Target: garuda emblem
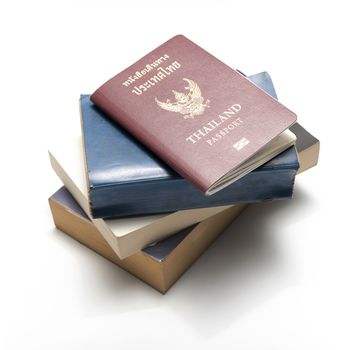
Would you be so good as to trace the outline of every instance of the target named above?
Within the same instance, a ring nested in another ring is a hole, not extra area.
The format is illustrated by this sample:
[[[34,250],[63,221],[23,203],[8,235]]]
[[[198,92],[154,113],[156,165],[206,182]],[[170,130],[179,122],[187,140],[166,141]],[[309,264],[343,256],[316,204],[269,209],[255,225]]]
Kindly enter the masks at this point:
[[[159,107],[165,110],[182,114],[184,117],[184,119],[191,118],[193,119],[196,116],[204,114],[205,108],[209,108],[210,99],[204,103],[204,99],[202,96],[201,91],[198,85],[193,81],[186,78],[182,79],[189,84],[184,89],[189,90],[188,94],[179,92],[172,90],[175,97],[176,102],[171,102],[168,98],[165,102],[159,101],[156,97],[155,100]]]

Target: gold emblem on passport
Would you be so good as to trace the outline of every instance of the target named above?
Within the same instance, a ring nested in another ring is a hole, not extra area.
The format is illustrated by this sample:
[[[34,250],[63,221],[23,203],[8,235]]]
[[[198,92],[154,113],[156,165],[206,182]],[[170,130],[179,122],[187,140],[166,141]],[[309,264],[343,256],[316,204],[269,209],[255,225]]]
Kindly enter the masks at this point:
[[[204,113],[205,109],[209,107],[210,100],[206,100],[205,104],[202,96],[201,91],[197,83],[192,80],[185,78],[182,79],[189,84],[184,88],[190,92],[186,93],[179,92],[172,90],[176,101],[172,102],[168,99],[164,102],[160,101],[156,98],[154,99],[159,107],[167,111],[179,113],[183,115],[184,119],[190,118],[192,119],[196,116],[202,115]]]

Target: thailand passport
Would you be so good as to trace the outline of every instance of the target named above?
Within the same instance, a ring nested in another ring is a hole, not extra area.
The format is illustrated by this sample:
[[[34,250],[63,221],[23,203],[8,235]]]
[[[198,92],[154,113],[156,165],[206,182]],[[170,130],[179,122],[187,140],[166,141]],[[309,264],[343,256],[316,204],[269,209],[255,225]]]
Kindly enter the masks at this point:
[[[177,172],[206,194],[210,195],[224,188],[274,157],[295,143],[295,135],[287,129],[296,122],[296,115],[237,71],[229,67],[218,59],[182,35],[178,35],[166,42],[108,81],[95,91],[91,98],[92,102],[137,138]]]

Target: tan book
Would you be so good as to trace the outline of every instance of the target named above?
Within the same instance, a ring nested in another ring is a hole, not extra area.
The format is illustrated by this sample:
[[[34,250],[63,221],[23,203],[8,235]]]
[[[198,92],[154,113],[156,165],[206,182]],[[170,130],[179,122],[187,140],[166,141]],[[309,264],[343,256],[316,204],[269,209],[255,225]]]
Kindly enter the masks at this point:
[[[150,285],[164,294],[170,287],[183,273],[203,252],[232,221],[235,218],[242,212],[246,205],[241,205],[233,206],[207,219],[196,225],[191,226],[132,255],[124,259],[120,259],[103,237],[97,228],[86,215],[66,189],[63,187],[49,198],[49,202],[56,227],[78,241]]]
[[[170,237],[140,251],[122,260],[117,255],[107,242],[97,227],[93,224],[84,211],[72,198],[64,188],[55,193],[49,200],[55,224],[58,228],[78,241],[142,280],[164,294],[176,281],[220,234],[244,209],[246,205],[233,206],[196,225],[175,234]],[[300,162],[300,173],[316,165],[318,161],[320,142],[297,123],[291,128],[298,138],[296,145]],[[65,201],[62,197],[71,198],[69,202]],[[61,197],[56,195],[61,192]]]

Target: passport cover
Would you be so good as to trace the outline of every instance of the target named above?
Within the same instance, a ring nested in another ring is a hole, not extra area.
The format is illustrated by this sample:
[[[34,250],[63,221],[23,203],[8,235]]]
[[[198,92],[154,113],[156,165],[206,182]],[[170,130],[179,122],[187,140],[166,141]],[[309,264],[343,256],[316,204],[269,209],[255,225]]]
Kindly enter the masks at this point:
[[[295,148],[293,147],[282,153],[269,162],[227,187],[224,191],[220,191],[211,196],[206,196],[189,182],[175,172],[152,153],[118,124],[109,118],[91,102],[88,95],[81,95],[82,122],[89,187],[90,206],[92,215],[96,218],[103,218],[132,215],[138,215],[214,206],[263,201],[269,199],[286,199],[292,196],[294,177],[299,166]],[[270,76],[265,72],[249,77],[253,82],[272,94],[276,96]]]
[[[237,168],[296,121],[296,115],[248,80],[248,79],[213,56],[183,36],[178,35],[163,44],[101,86],[91,97],[92,101],[148,147],[171,167],[203,192],[207,192],[225,175]]]

